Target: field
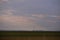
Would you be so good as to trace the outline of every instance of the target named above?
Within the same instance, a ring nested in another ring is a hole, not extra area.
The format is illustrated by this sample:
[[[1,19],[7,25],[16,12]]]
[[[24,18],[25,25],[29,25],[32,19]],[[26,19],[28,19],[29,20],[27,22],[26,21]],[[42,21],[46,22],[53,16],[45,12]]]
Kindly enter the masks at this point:
[[[0,40],[60,40],[60,32],[56,31],[52,32],[54,31],[0,31]]]

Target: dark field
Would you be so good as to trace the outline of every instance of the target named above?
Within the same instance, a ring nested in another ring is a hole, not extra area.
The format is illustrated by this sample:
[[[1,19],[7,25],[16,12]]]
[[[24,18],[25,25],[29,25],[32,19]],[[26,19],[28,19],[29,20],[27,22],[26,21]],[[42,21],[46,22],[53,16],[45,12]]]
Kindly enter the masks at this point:
[[[60,32],[56,32],[55,30],[55,32],[51,31],[0,31],[0,40],[60,40]]]

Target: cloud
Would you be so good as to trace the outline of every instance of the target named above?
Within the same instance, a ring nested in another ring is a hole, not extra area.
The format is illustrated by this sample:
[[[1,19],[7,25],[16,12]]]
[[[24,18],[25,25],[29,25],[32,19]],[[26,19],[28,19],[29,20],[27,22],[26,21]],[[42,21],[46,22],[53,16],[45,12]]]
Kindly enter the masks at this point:
[[[41,19],[50,19],[50,17],[52,21],[53,20],[56,19],[54,20],[59,20],[60,18],[60,16],[53,15],[43,14],[32,14],[32,17],[35,17]],[[54,19],[52,19],[52,18],[53,18]],[[51,21],[50,20],[50,22],[51,22]],[[53,21],[53,22],[54,22],[55,21]]]
[[[56,19],[56,20],[60,20],[60,16],[52,15],[49,16]]]
[[[45,21],[52,23],[56,23],[56,21],[48,20]]]
[[[46,17],[46,15],[40,14],[33,14],[32,16],[34,17],[41,18],[41,19]]]
[[[34,20],[27,18],[29,17],[21,16],[8,16],[4,15],[6,16],[1,16],[2,20],[3,18],[3,24],[4,22],[7,23],[9,26],[9,23],[12,27],[13,28],[17,27],[16,28],[20,29],[19,28],[23,30],[25,29],[26,31],[28,29],[29,30],[33,29],[32,30],[34,29],[35,30],[42,30],[43,27],[39,26],[38,27],[38,23],[37,25]],[[15,27],[13,27],[14,25]],[[35,28],[33,28],[33,27],[34,27]],[[44,30],[44,29],[43,28],[43,30]]]
[[[12,15],[14,15],[12,14],[16,11],[12,9],[6,9],[2,11],[3,15],[9,15],[7,16]]]
[[[28,18],[29,17],[19,16],[10,16],[5,15],[1,16],[5,22],[9,22],[14,24],[18,24],[19,26],[19,24],[23,25],[32,24],[33,22],[34,21]]]
[[[56,19],[60,20],[60,16],[56,16]]]
[[[4,10],[3,13],[5,13],[1,16],[5,22],[6,21],[13,23],[21,24],[24,23],[22,24],[27,24],[31,22],[32,22],[34,21],[28,18],[29,17],[21,16],[17,16],[13,15],[12,11],[13,11],[15,10],[11,10],[7,9],[9,10]]]
[[[8,0],[0,0],[0,3],[8,2]]]
[[[35,22],[35,20],[30,17],[22,16],[17,16],[12,14],[15,14],[11,12],[15,10],[9,9],[11,10],[7,9],[9,10],[5,10],[3,11],[4,15],[3,13],[0,17],[1,20],[0,20],[3,24],[4,27],[0,27],[0,31],[1,29],[5,30],[3,29],[8,30],[44,30],[45,28],[39,25]]]
[[[26,0],[15,0],[13,1],[20,2],[24,2]]]
[[[4,1],[9,1],[7,0],[1,0]]]

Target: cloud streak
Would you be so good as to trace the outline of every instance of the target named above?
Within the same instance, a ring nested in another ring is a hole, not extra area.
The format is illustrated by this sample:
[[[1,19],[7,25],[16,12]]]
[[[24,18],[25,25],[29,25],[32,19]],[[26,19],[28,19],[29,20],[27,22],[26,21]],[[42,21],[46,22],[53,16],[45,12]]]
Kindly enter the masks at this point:
[[[8,0],[0,0],[0,3],[8,2]]]
[[[6,11],[5,9],[4,13],[6,14],[1,15],[0,18],[4,26],[5,27],[0,27],[0,31],[2,29],[8,30],[6,29],[10,30],[8,29],[12,30],[14,29],[15,30],[42,30],[46,29],[36,23],[35,20],[30,17],[22,16],[17,16],[12,14],[14,13],[10,12],[13,10],[8,10]],[[8,27],[8,25],[9,25],[9,26]],[[13,29],[11,29],[11,28],[12,28]]]
[[[42,14],[34,14],[31,16],[41,18],[45,18],[46,16]]]

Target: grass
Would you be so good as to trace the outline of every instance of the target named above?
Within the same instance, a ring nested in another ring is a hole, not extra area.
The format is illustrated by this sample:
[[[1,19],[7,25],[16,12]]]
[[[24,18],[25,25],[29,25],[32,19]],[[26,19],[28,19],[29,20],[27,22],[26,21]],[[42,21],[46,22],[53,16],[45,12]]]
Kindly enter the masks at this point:
[[[56,31],[0,31],[0,40],[60,40],[60,32]]]

